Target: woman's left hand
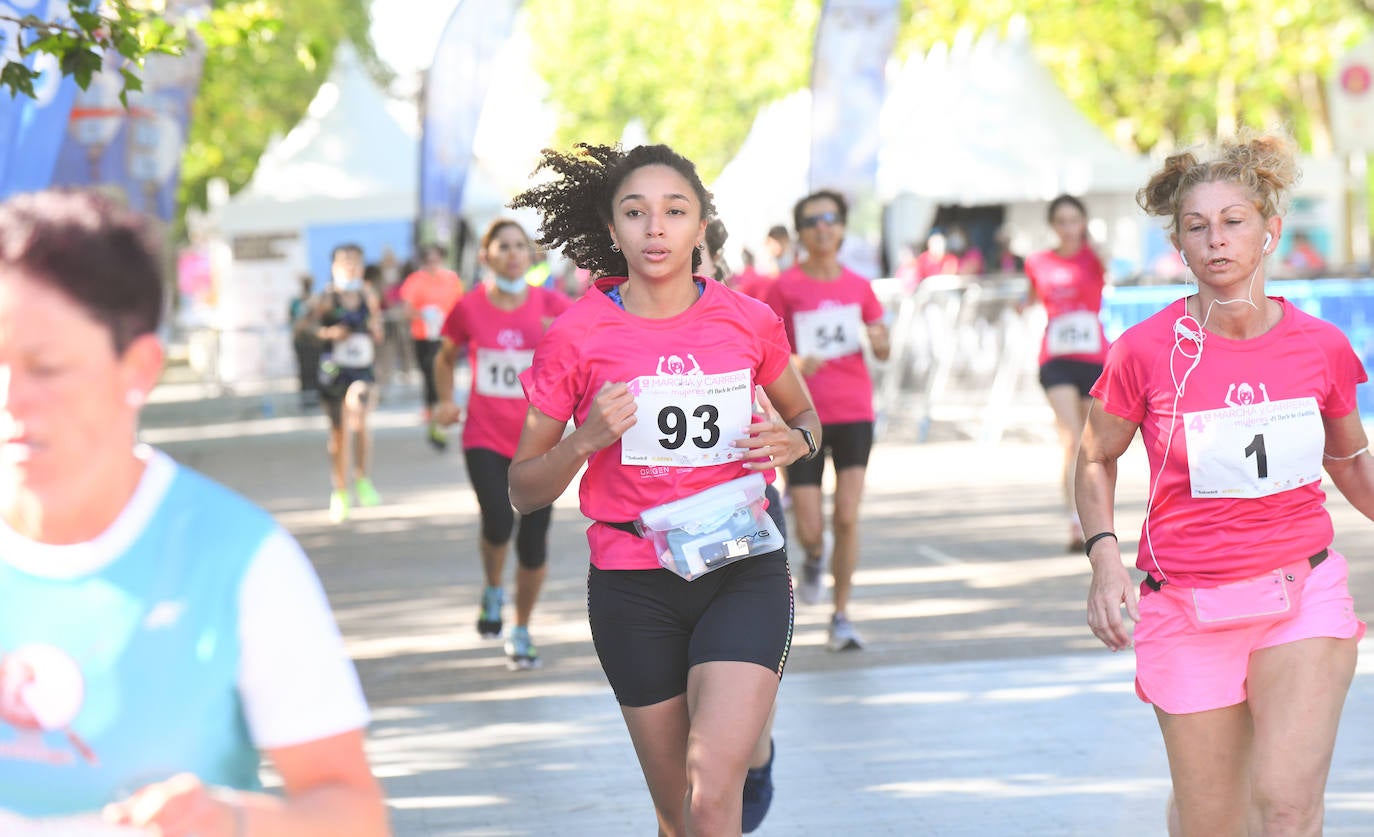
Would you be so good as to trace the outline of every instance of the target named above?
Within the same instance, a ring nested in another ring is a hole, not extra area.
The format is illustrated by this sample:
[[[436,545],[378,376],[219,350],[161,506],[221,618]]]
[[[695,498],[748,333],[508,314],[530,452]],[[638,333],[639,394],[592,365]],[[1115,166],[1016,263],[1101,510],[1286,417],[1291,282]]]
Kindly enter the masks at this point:
[[[106,806],[102,815],[109,824],[151,829],[163,837],[238,837],[237,817],[241,815],[231,807],[231,803],[219,797],[194,774],[184,773],[139,789],[126,800]]]
[[[763,415],[756,415],[754,423],[750,425],[748,437],[735,440],[734,447],[746,448],[744,467],[749,470],[764,471],[791,464],[803,454],[796,449],[802,444],[800,437],[783,419],[773,406],[762,386],[756,385],[756,398]]]

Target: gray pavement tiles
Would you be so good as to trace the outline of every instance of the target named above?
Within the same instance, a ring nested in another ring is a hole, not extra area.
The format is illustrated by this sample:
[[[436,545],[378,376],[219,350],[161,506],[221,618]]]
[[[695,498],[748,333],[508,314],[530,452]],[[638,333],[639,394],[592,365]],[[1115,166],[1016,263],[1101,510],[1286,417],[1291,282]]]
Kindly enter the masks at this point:
[[[1132,692],[1132,657],[1103,650],[1084,625],[1085,560],[1063,552],[1067,531],[1059,508],[1056,448],[1040,443],[988,447],[960,441],[924,444],[881,443],[871,463],[853,615],[871,644],[864,653],[832,654],[823,649],[827,607],[801,607],[777,718],[777,797],[759,835],[1162,835],[1169,774],[1153,713]],[[386,502],[337,527],[327,522],[323,417],[280,414],[228,421],[212,407],[145,425],[144,438],[263,504],[300,538],[320,572],[375,713],[369,748],[400,835],[629,835],[654,833],[653,813],[623,722],[592,651],[585,613],[586,544],[573,490],[557,503],[550,547],[550,576],[532,628],[546,665],[536,672],[509,672],[499,642],[479,639],[473,627],[482,582],[476,554],[477,514],[456,446],[438,456],[424,444],[416,410],[388,406],[377,417],[376,483]],[[1374,834],[1374,661],[1362,662],[1347,702],[1327,799],[1329,835]],[[1374,528],[1332,491],[1338,547],[1350,557],[1356,605],[1374,612]],[[1125,551],[1132,550],[1144,503],[1145,461],[1137,449],[1122,460],[1118,527]]]

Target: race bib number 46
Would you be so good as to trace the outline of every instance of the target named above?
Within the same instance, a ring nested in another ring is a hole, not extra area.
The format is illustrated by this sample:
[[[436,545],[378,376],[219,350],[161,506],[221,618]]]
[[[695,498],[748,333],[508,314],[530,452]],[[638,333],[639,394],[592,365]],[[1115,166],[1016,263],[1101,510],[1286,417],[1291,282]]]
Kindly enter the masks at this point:
[[[793,316],[793,322],[797,354],[803,357],[817,357],[828,360],[858,353],[862,350],[860,335],[863,325],[860,307],[857,303],[797,312]]]
[[[499,349],[478,348],[477,353],[477,365],[474,386],[479,395],[498,398],[522,399],[525,395],[519,379],[520,374],[531,366],[534,354],[533,350]]]
[[[744,452],[732,446],[732,442],[746,435],[752,419],[752,390],[750,369],[719,374],[642,376],[631,381],[629,386],[637,404],[636,423],[622,437],[621,464],[642,466],[705,467],[740,460]]]
[[[1320,481],[1325,434],[1316,398],[1304,397],[1183,414],[1192,496],[1196,498],[1258,498],[1290,490]]]
[[[1075,355],[1089,355],[1101,352],[1102,346],[1100,324],[1097,314],[1090,311],[1077,311],[1060,315],[1051,320],[1047,327],[1047,344],[1048,354],[1052,356]]]

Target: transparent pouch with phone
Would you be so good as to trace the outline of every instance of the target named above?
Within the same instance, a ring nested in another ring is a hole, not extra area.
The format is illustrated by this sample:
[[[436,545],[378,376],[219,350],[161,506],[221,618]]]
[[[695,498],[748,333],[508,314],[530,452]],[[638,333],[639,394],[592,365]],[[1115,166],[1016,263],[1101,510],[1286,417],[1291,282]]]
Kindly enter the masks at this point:
[[[661,565],[689,581],[714,570],[743,559],[776,551],[784,546],[784,537],[766,511],[764,496],[766,484],[762,474],[755,473],[715,486],[682,499],[648,509],[641,513],[637,525],[643,537],[652,543]]]

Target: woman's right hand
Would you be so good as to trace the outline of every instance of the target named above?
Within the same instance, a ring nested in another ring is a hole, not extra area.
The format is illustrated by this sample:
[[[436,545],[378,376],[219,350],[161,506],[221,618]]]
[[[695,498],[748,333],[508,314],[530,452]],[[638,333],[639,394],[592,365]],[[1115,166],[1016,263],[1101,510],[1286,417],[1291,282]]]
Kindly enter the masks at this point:
[[[1137,592],[1129,573],[1118,554],[1106,555],[1093,562],[1093,574],[1087,602],[1087,621],[1094,634],[1113,652],[1131,647],[1131,633],[1126,625],[1121,612],[1123,603],[1132,621],[1138,622],[1140,617],[1137,602]]]
[[[636,423],[637,405],[625,382],[605,382],[597,394],[591,406],[587,418],[579,427],[577,433],[592,452],[603,449],[620,439],[628,429]]]
[[[460,422],[463,420],[463,407],[451,401],[440,402],[434,412],[434,420],[438,425],[447,427]]]

